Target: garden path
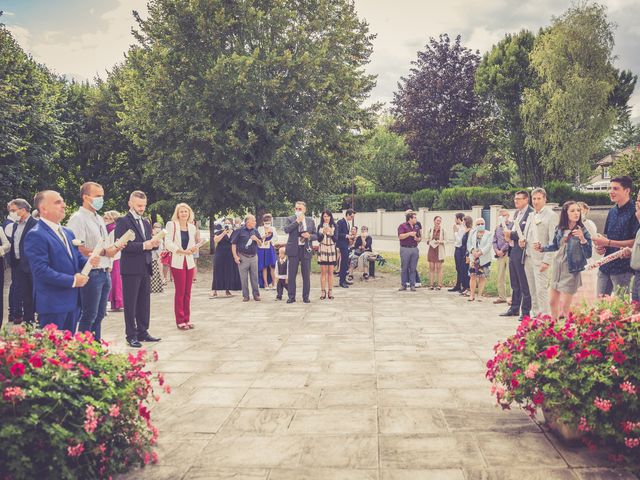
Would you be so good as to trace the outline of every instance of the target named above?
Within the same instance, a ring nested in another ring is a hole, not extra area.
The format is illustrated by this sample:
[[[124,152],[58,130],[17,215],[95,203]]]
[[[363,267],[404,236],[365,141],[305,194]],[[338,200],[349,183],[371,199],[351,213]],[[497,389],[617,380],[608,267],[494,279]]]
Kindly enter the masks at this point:
[[[302,480],[306,479],[375,480],[421,480],[505,479],[584,480],[633,478],[609,469],[605,459],[582,448],[567,448],[519,410],[503,411],[496,407],[483,372],[495,342],[514,332],[516,321],[496,316],[502,310],[488,302],[470,305],[457,295],[420,289],[414,293],[378,288],[353,288],[337,291],[335,301],[320,301],[318,289],[312,290],[312,304],[274,302],[275,292],[265,292],[261,303],[242,304],[239,297],[210,300],[205,283],[195,284],[191,315],[197,329],[186,332],[177,330],[173,322],[172,289],[152,296],[152,334],[164,338],[156,347],[161,360],[152,367],[164,373],[174,392],[163,396],[151,415],[160,430],[159,464],[131,472],[125,479],[201,479]],[[104,337],[124,352],[122,313],[110,314],[105,320]]]

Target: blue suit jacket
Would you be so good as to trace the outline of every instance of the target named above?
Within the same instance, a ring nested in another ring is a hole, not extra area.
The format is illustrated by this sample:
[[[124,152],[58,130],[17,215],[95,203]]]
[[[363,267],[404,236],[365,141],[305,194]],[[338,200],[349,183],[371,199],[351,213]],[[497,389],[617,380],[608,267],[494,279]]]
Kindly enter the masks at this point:
[[[342,218],[336,222],[336,230],[335,234],[336,240],[336,246],[339,248],[348,248],[349,244],[347,237],[350,233],[350,229],[347,220],[344,218]]]
[[[40,222],[26,234],[24,246],[33,277],[33,293],[36,313],[42,314],[71,312],[80,306],[79,289],[72,287],[75,274],[81,271],[87,260],[72,243],[75,235],[68,229],[63,226],[63,231],[70,245],[72,256],[70,257],[62,241],[54,231],[44,222]]]

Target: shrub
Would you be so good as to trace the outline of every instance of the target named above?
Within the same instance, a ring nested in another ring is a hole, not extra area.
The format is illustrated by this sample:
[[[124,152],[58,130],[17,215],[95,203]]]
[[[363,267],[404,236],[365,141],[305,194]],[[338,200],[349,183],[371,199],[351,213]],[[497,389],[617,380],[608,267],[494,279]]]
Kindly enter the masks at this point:
[[[145,369],[145,350],[140,350],[136,356],[112,354],[105,343],[95,342],[91,334],[57,330],[55,325],[48,325],[42,330],[33,330],[20,327],[6,328],[0,334],[0,453],[0,468],[4,477],[17,480],[39,478],[107,478],[111,475],[126,471],[133,466],[157,461],[157,456],[153,450],[158,434],[150,419],[149,404],[154,398],[151,373]],[[162,377],[158,375],[159,384],[163,383]]]
[[[558,181],[552,181],[545,185],[545,189],[547,193],[550,202],[554,202],[560,205],[570,200],[577,201],[582,201],[591,206],[596,205],[608,205],[611,203],[608,193],[588,192],[584,192],[574,189],[571,185]]]
[[[604,298],[592,307],[584,307],[557,322],[547,316],[533,319],[525,318],[520,324],[515,335],[494,346],[495,356],[487,364],[487,377],[493,384],[492,390],[502,408],[509,408],[513,402],[520,404],[532,416],[540,406],[564,424],[584,434],[583,440],[589,445],[603,444],[615,447],[625,459],[636,461],[640,459],[640,368],[640,304],[629,302],[619,298]]]
[[[376,209],[382,208],[391,211],[405,210],[411,207],[411,200],[408,194],[389,192],[375,192],[370,194],[356,195],[355,200],[356,211],[376,211]],[[343,209],[350,208],[351,204],[351,195],[345,195],[343,202]]]
[[[419,190],[415,192],[411,195],[411,202],[414,209],[418,209],[422,207],[433,208],[434,203],[437,199],[438,193],[436,190],[425,188],[426,189]]]
[[[517,189],[508,190],[497,188],[475,187],[452,187],[443,189],[440,193],[434,207],[435,209],[458,210],[467,210],[476,205],[481,205],[485,207],[492,205],[509,205],[513,203],[513,198],[514,194]]]

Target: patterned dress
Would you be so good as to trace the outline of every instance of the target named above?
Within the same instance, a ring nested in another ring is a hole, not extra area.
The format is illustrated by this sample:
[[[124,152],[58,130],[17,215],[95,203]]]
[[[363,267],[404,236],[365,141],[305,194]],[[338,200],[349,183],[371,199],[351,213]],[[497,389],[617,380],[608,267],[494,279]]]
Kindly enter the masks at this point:
[[[337,261],[337,255],[335,239],[335,225],[334,228],[334,235],[323,235],[324,224],[318,227],[318,238],[319,242],[318,257],[318,264],[323,265],[336,265]]]

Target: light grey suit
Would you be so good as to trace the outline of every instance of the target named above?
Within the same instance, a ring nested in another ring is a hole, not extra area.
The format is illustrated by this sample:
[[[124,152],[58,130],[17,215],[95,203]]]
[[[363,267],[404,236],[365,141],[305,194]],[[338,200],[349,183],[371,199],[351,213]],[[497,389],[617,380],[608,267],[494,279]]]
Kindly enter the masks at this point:
[[[550,206],[546,206],[538,213],[532,212],[528,218],[524,231],[526,242],[524,260],[525,272],[532,300],[532,309],[534,314],[550,314],[549,293],[549,280],[550,268],[541,273],[540,269],[543,262],[551,267],[555,252],[537,252],[534,248],[534,242],[540,242],[542,246],[548,245],[553,241],[555,230],[558,224],[559,218]]]
[[[285,248],[288,259],[288,297],[295,300],[296,292],[296,280],[299,264],[302,272],[303,288],[303,300],[308,300],[310,292],[310,282],[311,260],[313,254],[312,247],[312,241],[317,240],[316,228],[314,220],[310,217],[305,217],[304,221],[300,224],[296,222],[296,216],[291,216],[287,218],[284,230],[288,235],[287,243]],[[309,239],[305,241],[303,245],[300,245],[301,233],[307,232],[311,235]]]

